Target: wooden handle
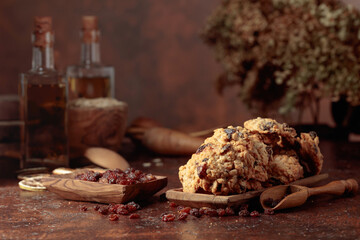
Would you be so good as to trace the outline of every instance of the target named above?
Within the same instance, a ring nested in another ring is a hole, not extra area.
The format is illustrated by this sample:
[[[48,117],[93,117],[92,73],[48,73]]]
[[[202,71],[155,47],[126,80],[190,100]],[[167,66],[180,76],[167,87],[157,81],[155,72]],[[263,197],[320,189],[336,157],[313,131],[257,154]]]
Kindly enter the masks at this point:
[[[324,193],[337,195],[350,194],[354,194],[357,192],[358,188],[358,184],[356,180],[354,179],[347,179],[349,180],[345,180],[333,181],[331,182],[326,185],[320,187],[310,188],[308,190],[308,195],[310,196],[320,194],[324,194]]]

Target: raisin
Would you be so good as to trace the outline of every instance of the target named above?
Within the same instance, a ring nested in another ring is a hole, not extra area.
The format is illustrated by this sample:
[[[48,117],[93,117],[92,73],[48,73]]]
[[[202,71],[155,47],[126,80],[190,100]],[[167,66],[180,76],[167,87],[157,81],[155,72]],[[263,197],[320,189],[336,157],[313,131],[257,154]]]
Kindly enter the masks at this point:
[[[185,212],[181,212],[178,216],[178,220],[185,220],[189,214]]]
[[[224,131],[227,135],[228,140],[230,141],[232,138],[232,134],[237,131],[235,129],[227,128],[225,129],[224,130]]]
[[[132,213],[129,217],[129,219],[139,219],[140,217],[140,215],[136,213]]]
[[[108,213],[108,208],[106,207],[100,207],[98,210],[99,213],[103,215],[107,215]]]
[[[272,122],[267,122],[265,123],[260,126],[261,130],[265,131],[269,131],[272,132],[271,129],[274,125],[274,123]]]
[[[198,154],[202,152],[208,145],[209,144],[205,144],[201,145],[196,151],[196,154]]]
[[[132,201],[133,202],[128,202],[130,203],[126,204],[126,206],[128,209],[131,208],[135,208],[137,210],[141,209],[140,205]]]
[[[212,217],[218,216],[217,210],[211,208],[207,208],[206,210],[205,208],[204,214]]]
[[[169,202],[169,206],[173,208],[177,207],[177,204],[173,202]]]
[[[98,211],[100,207],[99,205],[96,205],[92,208],[96,211]]]
[[[132,205],[126,205],[126,209],[127,209],[129,213],[135,212],[137,210],[136,206]]]
[[[182,213],[186,213],[189,214],[191,210],[191,208],[189,207],[185,207],[183,208],[178,212]]]
[[[205,178],[207,174],[206,175],[207,165],[206,163],[202,165],[197,167],[197,173],[200,179],[204,179]]]
[[[83,211],[87,211],[89,209],[85,206],[80,206],[80,210]]]
[[[250,214],[248,210],[244,209],[239,211],[239,216],[242,217],[248,217]]]
[[[117,218],[119,218],[117,214],[110,214],[108,218],[110,221],[115,221],[119,219]]]
[[[274,210],[270,209],[265,209],[264,212],[265,215],[274,215]]]
[[[114,213],[116,213],[117,208],[116,205],[114,205],[110,204],[108,208],[109,212]]]
[[[190,215],[194,216],[198,218],[202,216],[201,215],[199,209],[195,208],[192,208],[190,211]]]
[[[203,207],[199,209],[200,216],[201,215],[205,215],[205,210],[208,208],[205,207]]]
[[[122,208],[118,208],[116,212],[117,214],[124,215],[128,215],[129,213],[130,212],[126,209]]]
[[[205,158],[201,161],[204,162],[206,162],[210,159],[206,158]]]
[[[161,216],[162,221],[167,222],[174,221],[175,219],[176,218],[174,214],[171,213],[167,214],[162,215],[162,218]]]
[[[251,217],[259,217],[260,215],[261,214],[257,211],[252,211],[250,214]]]
[[[224,216],[226,215],[226,213],[225,209],[219,208],[221,209],[217,209],[217,212],[218,216],[221,216],[219,217]]]
[[[225,211],[227,216],[231,216],[235,215],[235,213],[233,209],[229,207],[226,207]]]
[[[309,134],[313,141],[317,136],[317,133],[313,131],[309,132]]]
[[[221,153],[226,153],[231,147],[231,145],[230,144],[226,144],[226,145],[222,147],[221,151],[223,152]]]

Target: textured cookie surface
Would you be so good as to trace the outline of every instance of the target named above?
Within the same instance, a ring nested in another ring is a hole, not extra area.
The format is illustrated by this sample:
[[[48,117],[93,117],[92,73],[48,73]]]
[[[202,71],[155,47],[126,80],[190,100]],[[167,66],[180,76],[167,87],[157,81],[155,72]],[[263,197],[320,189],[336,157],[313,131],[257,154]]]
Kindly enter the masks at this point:
[[[323,159],[318,145],[319,141],[317,136],[312,133],[306,134],[296,137],[296,131],[285,124],[281,124],[272,119],[266,119],[258,118],[245,122],[245,128],[229,126],[230,127],[216,129],[213,136],[207,139],[192,156],[186,165],[180,167],[179,172],[179,178],[182,184],[184,192],[202,192],[223,195],[242,193],[252,190],[258,190],[276,184],[286,184],[304,177],[304,176],[318,174],[321,169]]]

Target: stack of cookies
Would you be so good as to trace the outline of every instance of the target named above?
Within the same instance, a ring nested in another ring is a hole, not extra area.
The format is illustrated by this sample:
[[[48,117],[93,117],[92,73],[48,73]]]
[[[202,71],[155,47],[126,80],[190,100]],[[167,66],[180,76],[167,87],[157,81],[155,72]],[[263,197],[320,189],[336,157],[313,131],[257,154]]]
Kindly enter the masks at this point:
[[[281,184],[287,184],[302,178],[314,175],[319,174],[322,168],[323,158],[319,148],[319,139],[315,132],[306,133],[302,133],[298,137],[295,130],[286,124],[281,124],[272,119],[266,118],[257,118],[245,122],[243,127],[231,127],[216,129],[213,136],[206,139],[205,141],[193,155],[186,165],[180,167],[179,172],[179,178],[182,184],[184,192],[189,192],[193,193],[197,192],[221,195],[238,194],[253,190],[259,190],[271,186]]]

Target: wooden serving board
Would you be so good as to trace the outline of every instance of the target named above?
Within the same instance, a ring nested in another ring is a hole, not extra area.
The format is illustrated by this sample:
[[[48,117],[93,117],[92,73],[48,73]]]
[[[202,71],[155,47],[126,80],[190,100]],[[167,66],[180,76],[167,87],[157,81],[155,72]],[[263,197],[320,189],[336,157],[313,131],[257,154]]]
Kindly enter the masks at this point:
[[[207,207],[216,208],[232,206],[237,206],[247,202],[261,195],[261,193],[267,189],[264,189],[256,191],[252,191],[241,194],[232,195],[226,196],[198,193],[191,193],[183,192],[181,187],[177,189],[171,189],[166,192],[166,196],[168,200],[174,202],[179,205],[194,207],[198,208],[203,207]],[[290,184],[305,186],[311,186],[319,182],[328,178],[328,174],[326,173],[324,174],[317,175],[295,181]]]
[[[142,183],[129,185],[112,184],[93,182],[74,179],[74,174],[65,174],[56,176],[46,177],[41,180],[42,184],[51,192],[53,192],[65,199],[81,201],[87,201],[105,203],[124,203],[136,199],[146,199],[162,189],[167,186],[167,177],[163,176],[155,176],[157,179],[146,183]]]

